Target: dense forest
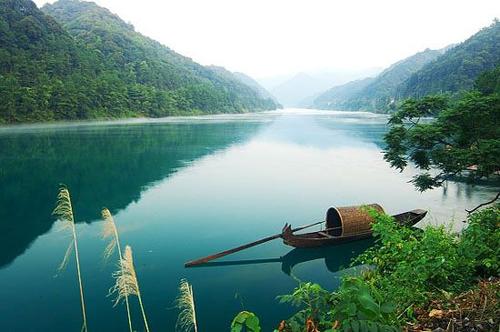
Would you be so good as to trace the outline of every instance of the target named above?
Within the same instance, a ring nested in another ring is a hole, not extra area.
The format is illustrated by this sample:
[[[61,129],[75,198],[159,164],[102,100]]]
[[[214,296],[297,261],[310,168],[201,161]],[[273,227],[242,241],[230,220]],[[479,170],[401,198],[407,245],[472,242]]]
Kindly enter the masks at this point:
[[[93,3],[65,0],[44,7],[43,12],[30,0],[0,0],[0,95],[3,101],[0,107],[0,122],[6,123],[138,116],[157,117],[173,115],[204,113],[230,113],[274,109],[278,106],[272,99],[262,97],[259,92],[245,84],[238,77],[202,66],[135,31],[133,26],[124,22],[117,16]]]
[[[311,106],[317,108],[356,111],[365,111],[386,112],[395,109],[397,103],[409,97],[421,97],[432,94],[441,93],[456,94],[463,90],[467,90],[473,87],[475,79],[483,72],[490,70],[500,63],[500,22],[496,19],[490,26],[483,29],[462,43],[440,50],[426,50],[394,64],[375,77],[351,82],[332,88],[316,98]]]

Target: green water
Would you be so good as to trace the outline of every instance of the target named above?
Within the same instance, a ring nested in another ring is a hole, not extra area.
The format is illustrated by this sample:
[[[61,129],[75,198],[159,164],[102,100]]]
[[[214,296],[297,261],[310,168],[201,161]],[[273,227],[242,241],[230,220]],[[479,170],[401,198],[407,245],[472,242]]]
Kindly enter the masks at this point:
[[[173,306],[179,280],[184,277],[192,283],[195,293],[200,331],[227,331],[232,317],[243,308],[258,313],[266,332],[291,313],[294,309],[276,301],[275,296],[291,291],[296,284],[295,278],[320,282],[325,288],[334,289],[345,271],[337,272],[355,254],[370,245],[370,240],[319,250],[293,250],[277,240],[225,258],[222,263],[200,268],[184,269],[183,262],[279,232],[285,222],[299,225],[321,220],[327,207],[378,202],[391,214],[414,208],[429,209],[429,215],[422,223],[443,223],[462,218],[464,209],[488,198],[497,188],[449,183],[448,187],[420,194],[407,182],[415,172],[410,169],[402,174],[392,169],[383,161],[381,150],[386,118],[374,114],[285,111],[277,113],[164,120],[11,127],[0,127],[0,330],[5,331],[79,331],[81,324],[78,289],[73,259],[65,271],[55,276],[70,239],[67,233],[57,231],[58,224],[51,215],[59,183],[69,186],[73,197],[90,331],[124,331],[128,328],[123,304],[114,309],[107,295],[116,256],[106,265],[101,258],[106,243],[99,237],[102,225],[99,214],[102,207],[108,207],[115,216],[123,244],[132,245],[139,280],[152,331],[174,331],[177,313]],[[132,302],[134,324],[137,330],[143,330],[135,298]],[[449,227],[460,228],[459,221]]]

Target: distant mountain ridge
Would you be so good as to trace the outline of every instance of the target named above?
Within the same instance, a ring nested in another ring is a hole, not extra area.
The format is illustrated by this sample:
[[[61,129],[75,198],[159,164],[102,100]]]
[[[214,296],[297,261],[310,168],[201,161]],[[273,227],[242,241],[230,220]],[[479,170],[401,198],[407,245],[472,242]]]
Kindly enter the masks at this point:
[[[251,87],[258,92],[259,92],[260,96],[265,99],[271,99],[277,104],[279,104],[277,98],[273,95],[266,89],[257,81],[253,78],[246,74],[241,72],[233,72],[232,74],[237,78],[243,83]],[[279,107],[283,107],[280,104]]]
[[[315,108],[336,110],[386,112],[395,106],[398,101],[411,97],[422,97],[430,94],[445,93],[453,94],[472,88],[475,80],[482,73],[492,69],[500,64],[500,23],[496,18],[493,23],[472,36],[462,43],[448,46],[440,50],[425,50],[392,65],[374,78],[368,78],[333,87],[317,97],[310,106]]]
[[[433,50],[427,49],[395,63],[394,63],[375,77],[356,81],[332,88],[316,98],[313,103],[313,107],[324,109],[334,109],[354,111],[362,110],[365,111],[377,111],[386,107],[394,101],[398,86],[414,73],[419,70],[427,63],[435,59],[443,53],[443,50]]]
[[[351,70],[335,69],[313,72],[301,72],[287,79],[283,80],[278,84],[275,83],[272,87],[267,87],[270,92],[276,97],[279,102],[286,106],[296,107],[307,106],[317,96],[333,85],[342,84],[352,80],[362,78],[368,75],[375,75],[380,72],[380,68],[367,68],[359,70]]]
[[[233,74],[227,75],[200,65],[153,40],[136,32],[133,27],[108,10],[93,3],[74,0],[63,0],[44,6],[41,11],[31,0],[0,0],[0,95],[3,102],[0,106],[0,122],[22,122],[143,116],[150,117],[204,113],[234,113],[274,109],[278,106],[273,100],[261,97],[260,92],[245,84]]]

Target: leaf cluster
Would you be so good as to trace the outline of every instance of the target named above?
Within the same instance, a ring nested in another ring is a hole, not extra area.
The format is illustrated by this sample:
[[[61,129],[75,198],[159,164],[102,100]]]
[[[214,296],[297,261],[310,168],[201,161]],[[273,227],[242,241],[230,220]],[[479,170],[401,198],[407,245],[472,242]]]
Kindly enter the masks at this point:
[[[250,332],[260,332],[261,330],[259,318],[253,313],[248,311],[242,311],[236,315],[231,324],[231,332],[239,332],[243,331]]]
[[[409,99],[403,102],[399,110],[390,117],[389,124],[390,128],[384,139],[387,145],[384,151],[384,159],[389,162],[392,167],[403,171],[410,162],[420,170],[419,174],[414,177],[412,181],[417,188],[422,191],[440,186],[446,180],[454,176],[461,175],[466,177],[468,181],[472,182],[485,177],[494,177],[500,166],[500,95],[494,85],[490,90],[487,85],[497,84],[494,80],[489,78],[490,73],[486,73],[478,83],[481,90],[474,90],[463,94],[459,100],[453,102],[445,95],[427,96],[419,100]]]

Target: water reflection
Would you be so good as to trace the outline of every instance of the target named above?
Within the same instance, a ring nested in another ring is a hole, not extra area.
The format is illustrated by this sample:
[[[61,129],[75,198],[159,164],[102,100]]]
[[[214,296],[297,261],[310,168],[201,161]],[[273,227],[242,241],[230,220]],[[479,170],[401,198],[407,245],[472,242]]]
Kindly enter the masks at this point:
[[[122,308],[115,309],[106,295],[112,283],[113,263],[103,267],[99,260],[106,245],[100,238],[99,210],[106,205],[114,213],[123,244],[130,244],[133,248],[152,330],[173,330],[177,316],[176,310],[169,310],[176,296],[179,278],[187,278],[193,284],[197,297],[200,331],[223,331],[244,302],[244,309],[256,311],[261,318],[264,330],[271,330],[294,309],[276,303],[275,296],[290,292],[297,284],[291,274],[302,280],[317,282],[331,290],[337,288],[339,273],[334,273],[369,242],[360,242],[316,250],[291,250],[277,240],[227,257],[239,261],[264,259],[253,263],[197,269],[184,269],[183,262],[279,232],[285,222],[300,225],[323,219],[327,207],[378,202],[391,214],[416,208],[429,210],[427,222],[443,223],[457,212],[486,199],[495,188],[476,186],[468,198],[463,184],[449,183],[447,197],[438,190],[419,193],[407,182],[415,172],[410,168],[402,174],[390,168],[381,156],[380,144],[386,121],[378,116],[324,112],[305,114],[282,112],[282,116],[273,118],[268,114],[222,117],[168,121],[164,120],[130,125],[92,125],[0,131],[0,285],[0,326],[7,331],[60,330],[68,331],[80,328],[78,290],[71,270],[57,278],[52,278],[66,248],[67,240],[63,234],[48,230],[54,225],[50,216],[59,182],[68,183],[74,197],[76,219],[81,222],[77,225],[82,269],[88,300],[89,329],[93,331],[122,331],[128,328]],[[237,292],[245,301],[235,300]],[[457,190],[464,190],[464,194],[457,196]]]
[[[227,122],[211,124],[160,124],[150,123],[130,125],[92,126],[55,126],[0,131],[0,241],[0,268],[9,263],[24,251],[34,239],[50,230],[54,221],[51,215],[59,184],[66,184],[71,190],[77,222],[88,222],[98,219],[101,208],[106,206],[114,213],[139,199],[142,191],[155,182],[165,178],[199,158],[251,137],[261,127],[262,123],[247,123]]]
[[[241,260],[229,260],[209,262],[199,265],[193,266],[193,268],[203,268],[227,266],[256,265],[274,263],[280,263],[282,272],[289,276],[293,276],[293,268],[299,264],[315,260],[323,259],[326,269],[334,274],[342,269],[349,267],[352,259],[360,254],[373,245],[374,241],[373,238],[359,241],[324,247],[308,248],[295,248],[291,250],[283,256],[274,258],[247,259]]]

